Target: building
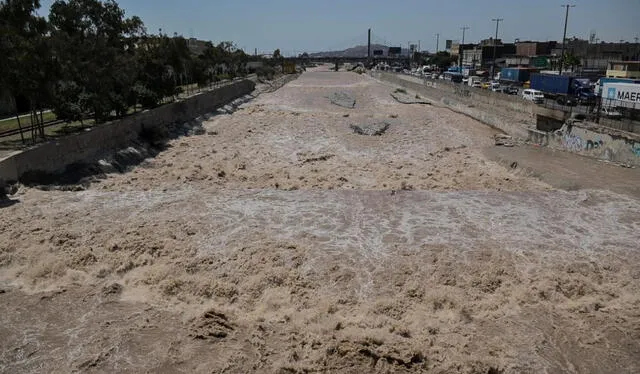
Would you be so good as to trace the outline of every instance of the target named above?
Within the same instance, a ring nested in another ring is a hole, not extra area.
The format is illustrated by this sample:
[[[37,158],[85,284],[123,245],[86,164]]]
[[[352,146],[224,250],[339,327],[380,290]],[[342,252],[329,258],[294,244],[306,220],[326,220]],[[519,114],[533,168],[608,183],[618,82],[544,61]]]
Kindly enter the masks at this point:
[[[455,42],[451,44],[450,55],[456,57],[458,56],[466,50],[469,50],[475,48],[476,44],[462,44]]]
[[[490,67],[493,61],[494,45],[487,43],[482,43],[469,49],[463,50],[462,65],[465,66],[470,66],[474,68],[486,68]],[[500,44],[495,46],[496,52],[496,60],[500,59],[504,61],[506,57],[515,55],[516,48],[514,44]]]
[[[556,47],[558,43],[554,41],[543,42],[531,41],[526,41],[522,42],[516,42],[516,56],[522,56],[529,57],[551,55],[552,51]]]
[[[640,60],[640,43],[630,43],[626,42],[614,43],[608,43],[604,42],[596,43],[590,43],[589,41],[575,38],[567,40],[564,52],[575,56],[581,59],[583,66],[587,65],[589,66],[602,68],[603,72],[607,67],[608,61],[636,61]],[[550,51],[552,55],[560,56],[562,52],[562,44],[559,44]]]
[[[606,77],[617,78],[640,79],[640,61],[610,61],[606,73]]]
[[[527,56],[517,55],[518,56],[508,57],[505,59],[505,63],[506,67],[529,67],[531,63],[531,58]]]

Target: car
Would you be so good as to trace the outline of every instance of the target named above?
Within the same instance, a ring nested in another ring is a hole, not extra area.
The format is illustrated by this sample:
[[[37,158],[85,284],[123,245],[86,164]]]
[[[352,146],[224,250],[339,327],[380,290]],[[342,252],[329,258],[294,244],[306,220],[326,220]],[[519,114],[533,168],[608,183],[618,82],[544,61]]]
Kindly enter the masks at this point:
[[[490,85],[490,82],[482,82],[481,84],[481,88],[484,89],[489,89]]]
[[[463,78],[462,81],[463,84],[467,85],[469,80],[469,78]]]
[[[559,96],[558,98],[557,96],[556,102],[561,105],[568,106],[575,106],[577,105],[577,101],[575,98],[568,96]]]
[[[541,91],[533,89],[524,89],[522,95],[523,99],[534,102],[534,103],[539,104],[543,103],[544,101],[544,95]]]
[[[622,114],[613,108],[609,107],[602,107],[600,111],[601,116],[602,116],[613,119],[620,119],[622,118]]]
[[[471,86],[471,87],[478,88],[482,88],[482,83],[478,81],[474,81]]]
[[[502,92],[506,94],[513,95],[517,95],[519,91],[517,87],[511,86],[505,86],[502,88]]]
[[[490,90],[494,92],[500,92],[501,90],[500,84],[497,82],[490,82],[489,87]]]

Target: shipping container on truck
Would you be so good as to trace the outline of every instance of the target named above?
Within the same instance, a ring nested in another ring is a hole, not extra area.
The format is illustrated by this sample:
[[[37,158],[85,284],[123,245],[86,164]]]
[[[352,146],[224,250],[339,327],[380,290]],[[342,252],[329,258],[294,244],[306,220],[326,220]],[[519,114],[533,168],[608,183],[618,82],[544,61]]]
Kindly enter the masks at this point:
[[[602,77],[600,78],[599,78],[595,85],[595,88],[594,93],[598,96],[603,96],[602,93],[602,88],[604,84],[609,83],[625,83],[640,84],[640,80],[636,79],[620,78],[606,77]]]
[[[545,96],[560,101],[567,101],[571,99],[575,99],[584,103],[594,103],[594,96],[589,79],[557,75],[545,74],[531,74],[530,83],[530,88],[544,92]]]
[[[602,106],[607,108],[612,107],[640,110],[640,84],[632,83],[607,82],[603,84],[602,93]]]
[[[538,71],[526,68],[502,68],[500,75],[500,81],[516,83],[524,83],[530,79],[530,74]]]

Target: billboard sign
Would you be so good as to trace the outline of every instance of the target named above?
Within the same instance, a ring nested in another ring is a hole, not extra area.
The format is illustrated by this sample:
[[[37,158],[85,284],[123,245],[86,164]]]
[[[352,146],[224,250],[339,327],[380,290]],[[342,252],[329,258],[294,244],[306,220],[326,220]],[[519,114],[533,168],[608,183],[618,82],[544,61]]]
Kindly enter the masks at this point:
[[[400,55],[401,53],[401,47],[389,47],[388,54],[389,56],[396,55]]]

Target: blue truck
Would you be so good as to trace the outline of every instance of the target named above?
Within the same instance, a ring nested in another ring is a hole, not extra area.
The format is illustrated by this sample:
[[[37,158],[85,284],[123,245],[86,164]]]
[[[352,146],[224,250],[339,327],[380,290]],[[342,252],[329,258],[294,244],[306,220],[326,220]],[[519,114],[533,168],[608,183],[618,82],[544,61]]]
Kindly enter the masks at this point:
[[[588,104],[592,105],[595,104],[595,97],[590,80],[585,78],[546,74],[531,74],[530,81],[530,88],[544,92],[545,97],[553,99],[560,104],[565,105]]]
[[[500,81],[512,83],[517,83],[522,84],[530,79],[531,69],[523,68],[503,68],[500,73]],[[538,70],[534,70],[535,73]]]

